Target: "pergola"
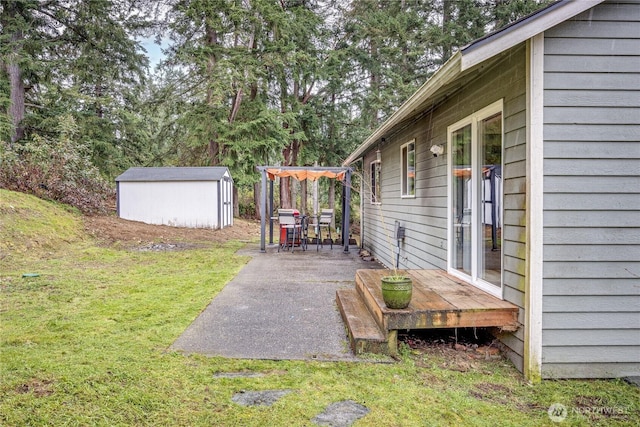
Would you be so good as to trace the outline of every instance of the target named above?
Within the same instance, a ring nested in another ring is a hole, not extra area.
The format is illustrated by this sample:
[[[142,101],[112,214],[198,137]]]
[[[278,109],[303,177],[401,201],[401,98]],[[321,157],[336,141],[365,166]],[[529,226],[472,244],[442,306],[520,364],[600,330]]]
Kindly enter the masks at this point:
[[[343,182],[342,201],[342,220],[341,235],[344,251],[349,253],[349,234],[351,186],[351,180],[352,168],[348,167],[332,167],[260,166],[256,168],[261,172],[261,217],[261,235],[260,248],[261,252],[266,252],[266,225],[267,217],[269,220],[269,243],[273,245],[274,183],[275,177],[291,177],[299,181],[307,179],[307,180],[314,181],[322,177],[337,179]],[[269,181],[269,205],[267,210],[267,181]],[[264,214],[266,211],[268,215]]]

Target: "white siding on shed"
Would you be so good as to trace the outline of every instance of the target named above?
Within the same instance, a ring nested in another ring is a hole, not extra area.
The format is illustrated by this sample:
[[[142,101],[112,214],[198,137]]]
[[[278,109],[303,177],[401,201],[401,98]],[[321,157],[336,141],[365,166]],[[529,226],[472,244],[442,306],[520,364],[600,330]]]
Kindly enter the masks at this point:
[[[217,202],[218,198],[218,186],[212,182],[129,182],[120,184],[120,218],[139,221],[142,217],[146,223],[181,227],[202,228],[214,228],[219,223]]]
[[[131,168],[117,178],[118,214],[121,218],[152,224],[194,228],[223,228],[233,224],[233,200],[232,181],[227,168],[211,167],[169,168]]]

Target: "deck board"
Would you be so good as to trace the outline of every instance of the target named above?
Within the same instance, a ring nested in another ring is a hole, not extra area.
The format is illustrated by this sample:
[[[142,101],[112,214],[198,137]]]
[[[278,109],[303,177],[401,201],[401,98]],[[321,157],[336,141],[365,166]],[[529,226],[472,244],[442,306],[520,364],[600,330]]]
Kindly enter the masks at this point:
[[[513,304],[499,299],[463,281],[440,270],[411,270],[411,276],[416,279],[415,283],[420,287],[427,287],[438,294],[459,309],[475,309],[484,308],[488,309],[503,308],[512,308]]]
[[[412,301],[406,309],[398,310],[388,309],[383,302],[380,287],[380,277],[390,274],[388,270],[358,270],[356,274],[361,287],[361,292],[381,328],[388,330],[401,329],[416,329],[460,327],[497,327],[507,330],[515,330],[518,326],[517,319],[518,307],[506,301],[501,300],[471,285],[440,270],[417,270],[397,271],[411,276],[414,284]]]
[[[342,290],[337,293],[337,303],[348,330],[349,338],[355,353],[370,352],[392,354],[397,352],[397,330],[469,327],[495,327],[508,331],[516,331],[520,325],[517,320],[519,308],[515,305],[495,297],[441,270],[399,270],[398,273],[410,275],[413,282],[413,293],[411,302],[406,309],[389,309],[384,304],[380,285],[382,277],[390,274],[389,270],[376,269],[356,270],[355,290]]]

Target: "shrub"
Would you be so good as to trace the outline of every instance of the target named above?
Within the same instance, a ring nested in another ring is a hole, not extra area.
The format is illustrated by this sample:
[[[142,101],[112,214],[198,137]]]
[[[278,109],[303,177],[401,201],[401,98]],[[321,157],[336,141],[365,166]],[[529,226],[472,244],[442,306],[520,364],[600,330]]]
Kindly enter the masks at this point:
[[[71,116],[63,116],[60,121],[57,131],[58,137],[50,139],[37,135],[24,142],[4,146],[0,159],[0,187],[12,190],[35,195],[42,198],[56,201],[71,205],[87,214],[106,213],[114,200],[114,190],[100,174],[97,168],[91,163],[88,147],[78,142],[74,137],[78,131],[75,122]]]

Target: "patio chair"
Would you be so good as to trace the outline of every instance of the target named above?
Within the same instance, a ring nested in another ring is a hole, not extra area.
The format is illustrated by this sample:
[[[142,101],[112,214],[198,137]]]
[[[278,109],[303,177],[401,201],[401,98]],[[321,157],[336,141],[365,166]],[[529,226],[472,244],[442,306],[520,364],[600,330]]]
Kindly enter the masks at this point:
[[[302,225],[296,216],[293,209],[278,209],[278,219],[280,227],[280,240],[278,249],[278,253],[282,247],[288,250],[289,246],[289,237],[291,237],[291,244],[292,252],[295,246],[296,238],[300,241]]]
[[[333,247],[333,242],[331,234],[331,225],[333,221],[333,209],[322,209],[316,226],[317,233],[317,251],[321,244],[323,247],[322,236],[322,228],[327,228],[327,233],[331,243],[331,250]]]
[[[308,244],[309,239],[308,236],[309,222],[309,218],[306,216],[302,216],[300,219],[300,227],[301,225],[300,234],[300,245],[303,251],[306,251]]]

